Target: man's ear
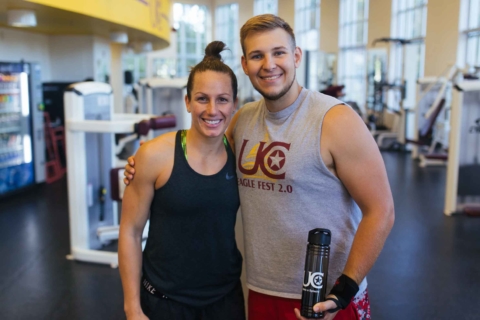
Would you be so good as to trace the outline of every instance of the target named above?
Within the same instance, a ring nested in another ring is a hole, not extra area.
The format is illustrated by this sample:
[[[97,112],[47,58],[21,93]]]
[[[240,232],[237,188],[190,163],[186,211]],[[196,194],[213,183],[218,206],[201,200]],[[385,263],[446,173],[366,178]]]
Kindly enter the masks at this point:
[[[303,53],[300,47],[297,46],[294,51],[294,54],[295,68],[298,68],[300,65],[301,60],[303,55]]]
[[[241,58],[241,62],[242,68],[245,74],[248,75],[247,66],[247,64],[245,56],[242,56]]]

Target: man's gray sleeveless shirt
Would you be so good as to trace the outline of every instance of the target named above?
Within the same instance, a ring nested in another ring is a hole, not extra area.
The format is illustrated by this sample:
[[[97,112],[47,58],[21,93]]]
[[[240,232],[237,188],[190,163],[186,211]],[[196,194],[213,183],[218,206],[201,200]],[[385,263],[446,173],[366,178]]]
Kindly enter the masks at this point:
[[[274,113],[268,111],[263,100],[247,104],[241,110],[234,131],[235,148],[237,161],[237,171],[244,231],[245,257],[247,268],[247,285],[251,290],[270,295],[297,299],[301,298],[308,231],[315,228],[326,228],[331,230],[332,236],[327,292],[331,289],[336,279],[343,271],[357,228],[362,216],[360,210],[340,180],[328,170],[322,159],[320,152],[320,138],[323,120],[326,113],[330,108],[343,102],[331,97],[302,88],[300,95],[292,105],[281,111]],[[359,294],[366,288],[366,279],[361,283]]]

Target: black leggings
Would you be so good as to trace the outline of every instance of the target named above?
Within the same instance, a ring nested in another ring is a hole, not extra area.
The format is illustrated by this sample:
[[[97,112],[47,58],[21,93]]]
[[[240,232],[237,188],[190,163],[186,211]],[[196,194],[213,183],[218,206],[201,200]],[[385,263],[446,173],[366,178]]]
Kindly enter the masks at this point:
[[[201,308],[193,307],[168,299],[163,299],[153,295],[148,292],[142,286],[140,294],[141,306],[144,313],[150,320],[239,320],[245,320],[245,311],[243,291],[239,280],[234,289],[219,300],[211,304]]]

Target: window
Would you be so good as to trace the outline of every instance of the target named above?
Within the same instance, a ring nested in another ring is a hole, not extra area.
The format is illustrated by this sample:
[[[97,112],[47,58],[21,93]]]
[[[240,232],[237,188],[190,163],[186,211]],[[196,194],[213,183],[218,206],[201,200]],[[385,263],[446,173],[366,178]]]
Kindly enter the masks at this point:
[[[153,77],[157,77],[166,79],[171,78],[176,76],[176,67],[175,69],[176,62],[174,58],[169,58],[163,57],[165,58],[153,58],[152,60],[153,74],[149,75],[149,76]]]
[[[174,13],[174,26],[177,31],[177,76],[182,77],[188,75],[190,68],[202,60],[204,55],[204,50],[209,41],[209,37],[207,37],[209,26],[207,22],[208,20],[207,6],[182,4],[178,3],[174,3],[173,9]]]
[[[278,1],[276,0],[254,0],[254,15],[266,14],[268,13],[276,15],[278,14]]]
[[[295,33],[296,43],[303,51],[303,59],[305,66],[305,82],[301,81],[302,85],[311,90],[318,90],[319,86],[319,73],[321,53],[318,51],[319,47],[320,11],[320,0],[295,0]]]
[[[297,45],[304,50],[318,50],[319,44],[320,13],[320,0],[295,0],[295,34]]]
[[[231,50],[222,52],[222,57],[225,63],[237,74],[240,69],[239,46],[239,29],[238,25],[239,7],[237,3],[219,6],[216,8],[215,23],[215,39],[222,41],[227,44],[227,47]]]
[[[340,6],[339,45],[340,50],[339,57],[338,73],[339,83],[345,86],[345,96],[342,100],[349,101],[354,101],[364,110],[366,99],[366,64],[367,56],[366,51],[368,24],[368,0],[341,0]]]
[[[393,0],[392,13],[392,37],[396,37],[406,39],[424,38],[426,33],[427,0]]]
[[[122,60],[123,66],[123,70],[128,70],[132,72],[134,82],[137,82],[138,80],[146,77],[146,55],[143,53],[137,54],[131,51],[123,55]]]
[[[462,3],[460,21],[461,21],[460,30],[462,34],[460,38],[459,62],[459,66],[465,66],[473,73],[473,66],[480,66],[480,4],[478,0],[463,0]]]
[[[423,77],[425,50],[425,46],[424,41],[426,33],[427,0],[393,0],[392,7],[392,14],[391,37],[410,40],[410,44],[403,45],[399,44],[392,44],[390,51],[390,64],[389,68],[390,82],[401,84],[404,79],[406,84],[406,95],[403,103],[404,109],[413,108],[416,103],[416,82],[418,78]],[[395,94],[393,92],[389,94],[388,103],[390,108],[398,110],[400,100],[399,93]]]

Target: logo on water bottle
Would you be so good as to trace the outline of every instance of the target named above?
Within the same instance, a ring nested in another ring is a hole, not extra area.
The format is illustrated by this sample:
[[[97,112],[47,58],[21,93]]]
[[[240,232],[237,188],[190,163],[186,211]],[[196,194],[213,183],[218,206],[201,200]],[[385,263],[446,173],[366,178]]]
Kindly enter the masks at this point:
[[[307,283],[304,282],[303,285],[305,287],[311,286],[310,285],[316,289],[321,289],[323,286],[323,276],[324,274],[320,272],[313,272],[315,273],[309,272],[308,279]]]

